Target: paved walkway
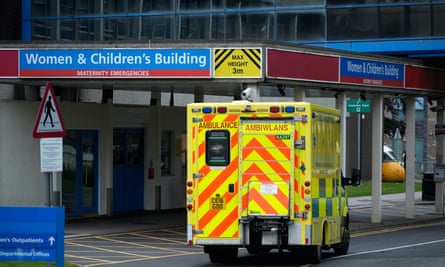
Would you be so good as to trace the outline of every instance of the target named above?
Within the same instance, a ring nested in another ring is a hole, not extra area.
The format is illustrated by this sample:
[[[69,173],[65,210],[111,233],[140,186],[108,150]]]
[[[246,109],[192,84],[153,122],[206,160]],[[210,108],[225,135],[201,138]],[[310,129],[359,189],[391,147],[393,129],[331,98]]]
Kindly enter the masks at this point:
[[[406,225],[423,224],[441,220],[445,221],[445,215],[435,215],[435,207],[433,201],[421,201],[421,192],[416,192],[415,211],[415,219],[405,219],[405,194],[382,195],[382,223],[371,223],[371,197],[361,197],[349,198],[350,213],[351,219],[351,233],[361,233],[385,228],[398,227]],[[106,217],[89,218],[78,220],[67,220],[65,227],[65,231],[66,237],[70,237],[90,235],[96,235],[154,229],[174,227],[183,227],[185,224],[185,209],[179,209],[156,212],[146,212],[138,214],[116,217]]]

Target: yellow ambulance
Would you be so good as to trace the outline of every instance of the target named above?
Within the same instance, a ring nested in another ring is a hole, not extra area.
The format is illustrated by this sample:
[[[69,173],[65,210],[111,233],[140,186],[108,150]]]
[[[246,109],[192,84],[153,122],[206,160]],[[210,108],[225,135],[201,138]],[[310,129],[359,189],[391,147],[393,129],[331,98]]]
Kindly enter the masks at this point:
[[[186,193],[187,223],[187,240],[189,244],[202,246],[212,262],[229,262],[237,258],[239,248],[246,248],[248,252],[254,254],[267,252],[273,249],[295,253],[304,252],[313,264],[321,261],[322,249],[334,249],[335,254],[346,254],[349,246],[349,211],[344,185],[353,185],[357,183],[350,178],[343,178],[341,167],[340,111],[306,102],[260,102],[236,101],[229,103],[195,103],[187,105],[187,170]]]

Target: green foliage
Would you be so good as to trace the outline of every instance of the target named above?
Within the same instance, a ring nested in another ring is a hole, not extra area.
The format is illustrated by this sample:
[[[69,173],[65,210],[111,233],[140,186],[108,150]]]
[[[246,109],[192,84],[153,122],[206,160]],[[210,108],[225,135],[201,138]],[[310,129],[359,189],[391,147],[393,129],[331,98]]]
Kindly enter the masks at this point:
[[[346,189],[348,196],[349,197],[366,196],[370,196],[372,193],[372,182],[370,181],[366,181],[361,183],[361,185],[356,187],[352,186],[347,186]],[[404,193],[406,187],[405,183],[388,183],[382,182],[382,194],[387,194]],[[421,191],[421,183],[417,182],[415,184],[415,191]]]

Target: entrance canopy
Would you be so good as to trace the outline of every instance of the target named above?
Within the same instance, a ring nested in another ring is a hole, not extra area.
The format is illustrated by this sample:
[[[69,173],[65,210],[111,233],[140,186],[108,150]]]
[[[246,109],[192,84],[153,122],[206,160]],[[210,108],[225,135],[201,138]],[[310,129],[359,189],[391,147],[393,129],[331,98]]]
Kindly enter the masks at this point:
[[[51,80],[55,86],[80,88],[93,85],[97,88],[144,90],[154,90],[192,93],[199,87],[207,93],[219,95],[232,95],[240,90],[242,84],[265,83],[323,87],[328,90],[347,90],[364,92],[397,93],[434,96],[440,95],[445,87],[445,71],[424,66],[413,60],[347,52],[336,50],[265,42],[259,43],[162,43],[115,43],[111,44],[59,43],[32,43],[32,45],[20,43],[7,43],[0,46],[0,61],[9,63],[0,67],[0,82],[27,85],[41,85],[43,81]]]

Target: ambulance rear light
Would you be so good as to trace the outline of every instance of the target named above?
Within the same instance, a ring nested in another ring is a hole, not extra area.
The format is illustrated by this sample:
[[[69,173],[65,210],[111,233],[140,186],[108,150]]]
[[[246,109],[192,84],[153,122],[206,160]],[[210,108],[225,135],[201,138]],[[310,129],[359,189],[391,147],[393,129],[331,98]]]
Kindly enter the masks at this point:
[[[304,192],[305,192],[306,195],[310,194],[311,190],[308,188],[306,188]]]
[[[306,210],[308,210],[312,207],[311,206],[310,204],[305,204],[305,206],[304,206]]]
[[[188,204],[187,207],[188,210],[192,210],[193,209],[193,205],[192,204]]]
[[[294,113],[295,111],[295,107],[291,106],[286,106],[285,108],[285,112],[288,113]]]
[[[269,109],[270,112],[272,113],[276,113],[280,112],[280,107],[278,106],[271,106]]]
[[[192,187],[193,186],[193,182],[192,181],[188,181],[187,184],[188,187]]]
[[[193,195],[193,190],[192,189],[188,189],[187,192],[187,194],[191,195],[192,193]]]
[[[309,181],[305,181],[304,184],[307,188],[308,187],[311,185],[311,182]]]
[[[223,106],[225,107],[217,107],[217,112],[220,113],[227,113],[227,107]]]
[[[202,110],[203,113],[212,113],[212,108],[210,107],[203,107]]]

